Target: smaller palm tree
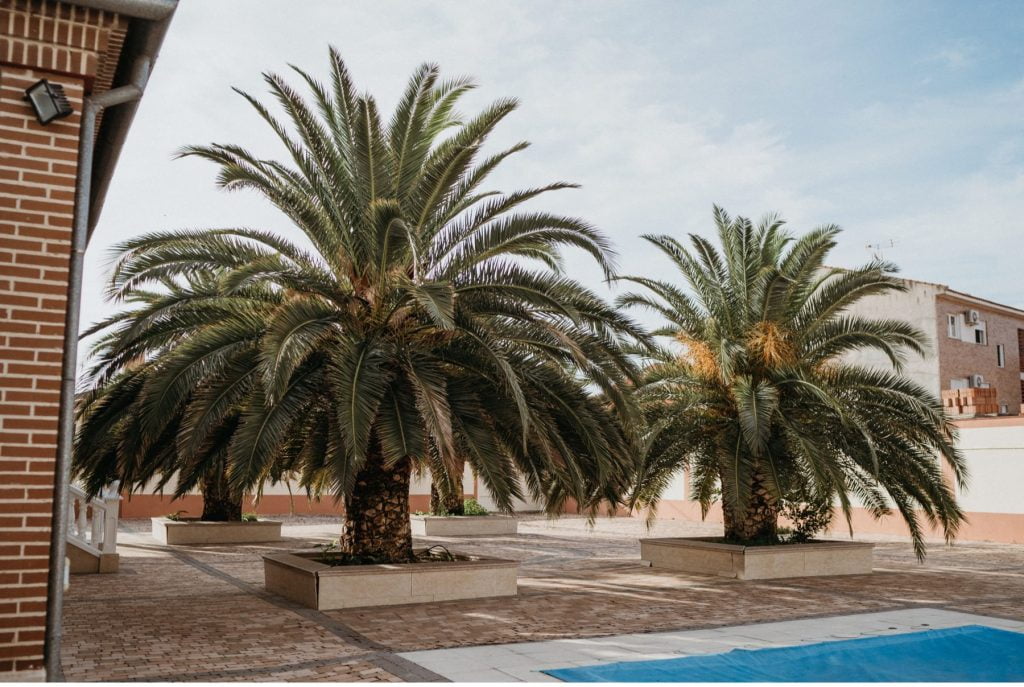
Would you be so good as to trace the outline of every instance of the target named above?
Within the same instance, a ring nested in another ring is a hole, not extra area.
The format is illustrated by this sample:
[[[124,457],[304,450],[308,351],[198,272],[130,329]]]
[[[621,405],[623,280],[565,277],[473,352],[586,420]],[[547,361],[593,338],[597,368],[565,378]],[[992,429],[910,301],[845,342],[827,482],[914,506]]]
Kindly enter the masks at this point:
[[[430,495],[430,513],[436,515],[445,515],[460,516],[465,514],[465,498],[462,475],[465,469],[465,462],[457,458],[453,466],[451,479],[440,478],[432,476]]]
[[[216,270],[186,275],[181,281],[167,281],[159,290],[128,286],[118,297],[128,307],[86,331],[83,336],[100,335],[90,350],[92,364],[85,377],[86,390],[77,396],[74,471],[90,493],[98,493],[105,485],[117,479],[127,492],[152,488],[161,491],[172,485],[172,498],[180,498],[197,490],[203,495],[202,521],[241,521],[243,493],[229,484],[227,474],[227,448],[241,417],[241,407],[228,404],[221,416],[191,412],[210,408],[223,379],[237,380],[236,372],[251,370],[257,361],[255,347],[236,347],[223,356],[207,359],[202,376],[184,375],[192,338],[211,319],[239,328],[238,309],[243,302],[271,304],[276,300],[272,291],[254,284],[226,300]],[[185,377],[179,393],[168,395],[170,381]]]
[[[908,525],[917,555],[924,556],[922,520],[939,527],[951,541],[964,518],[950,485],[944,481],[939,461],[948,464],[958,485],[966,479],[965,463],[954,445],[954,430],[936,396],[900,374],[907,354],[922,354],[927,337],[911,325],[898,320],[865,318],[848,313],[849,306],[870,295],[904,290],[892,264],[877,260],[851,271],[824,267],[840,229],[829,224],[796,238],[773,216],[755,226],[742,216],[733,219],[717,206],[714,213],[720,247],[697,235],[690,235],[691,248],[668,236],[644,236],[673,262],[688,290],[669,282],[640,277],[623,277],[647,289],[620,297],[620,306],[648,308],[668,321],[655,335],[671,338],[672,343],[652,350],[639,395],[647,421],[633,505],[654,507],[672,474],[689,469],[694,494],[706,514],[720,492],[727,540],[775,543],[781,503],[796,493],[814,501],[836,502],[850,523],[855,498],[877,518],[896,508]],[[865,368],[848,362],[847,355],[867,349],[880,350],[891,360],[892,372]]]

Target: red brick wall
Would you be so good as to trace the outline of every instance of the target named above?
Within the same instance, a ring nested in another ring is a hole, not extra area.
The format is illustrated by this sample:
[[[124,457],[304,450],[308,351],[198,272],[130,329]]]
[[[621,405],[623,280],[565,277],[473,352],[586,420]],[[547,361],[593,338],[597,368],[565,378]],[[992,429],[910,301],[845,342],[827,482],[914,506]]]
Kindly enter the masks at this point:
[[[948,389],[952,378],[963,378],[980,373],[997,392],[997,406],[1006,405],[1009,414],[1018,414],[1021,409],[1020,394],[1021,390],[1020,375],[1022,360],[1018,344],[1018,330],[1024,327],[1024,315],[1017,315],[973,302],[959,299],[949,293],[937,297],[937,329],[936,336],[939,356],[941,389]],[[978,310],[987,329],[987,344],[979,344],[948,338],[946,328],[946,314],[961,313],[969,309]],[[996,344],[1003,345],[1005,353],[1005,366],[1001,368],[997,366]]]
[[[68,259],[73,215],[80,110],[83,96],[109,80],[126,24],[114,15],[38,0],[3,0],[0,4],[0,672],[40,669],[43,657],[49,546]],[[25,88],[44,77],[64,87],[76,114],[42,127],[23,98]]]
[[[1018,344],[1019,368],[1019,372],[1024,372],[1024,328],[1017,329]],[[1021,412],[1024,413],[1024,377],[1022,377],[1020,381],[1020,392]]]

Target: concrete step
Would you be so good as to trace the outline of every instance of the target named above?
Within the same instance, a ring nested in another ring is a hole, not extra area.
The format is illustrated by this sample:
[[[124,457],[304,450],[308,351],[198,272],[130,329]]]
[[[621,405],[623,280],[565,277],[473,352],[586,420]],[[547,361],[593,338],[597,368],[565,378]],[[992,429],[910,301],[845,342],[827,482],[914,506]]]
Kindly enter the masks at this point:
[[[98,553],[83,546],[73,539],[69,538],[67,542],[67,556],[70,562],[70,573],[77,574],[117,573],[119,566],[119,554]]]

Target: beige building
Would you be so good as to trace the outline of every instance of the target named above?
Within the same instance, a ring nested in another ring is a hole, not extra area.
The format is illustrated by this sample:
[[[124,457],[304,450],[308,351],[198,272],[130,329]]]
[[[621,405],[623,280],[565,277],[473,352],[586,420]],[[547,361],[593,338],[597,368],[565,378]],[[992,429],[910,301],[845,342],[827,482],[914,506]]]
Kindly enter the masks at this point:
[[[893,318],[907,321],[924,331],[930,340],[926,357],[908,356],[904,373],[936,394],[953,390],[987,389],[984,398],[995,396],[992,402],[980,407],[976,414],[1020,415],[1024,396],[1024,311],[954,290],[944,285],[904,279],[908,291],[901,293],[893,293],[865,298],[850,309],[851,313],[874,318]],[[888,359],[879,352],[872,351],[853,355],[848,359],[859,364],[891,369]]]

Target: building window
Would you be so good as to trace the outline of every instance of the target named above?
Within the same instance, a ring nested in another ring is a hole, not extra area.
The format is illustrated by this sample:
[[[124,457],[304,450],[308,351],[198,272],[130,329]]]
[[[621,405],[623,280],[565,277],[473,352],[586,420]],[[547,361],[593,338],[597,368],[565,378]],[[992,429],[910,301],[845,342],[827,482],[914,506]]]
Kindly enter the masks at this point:
[[[1001,368],[1005,367],[1005,349],[1003,344],[998,344],[996,347],[997,362],[997,366]]]
[[[987,336],[986,331],[983,327],[979,327],[974,330],[975,343],[984,345],[987,344]]]
[[[949,314],[947,317],[947,334],[949,338],[961,339],[961,330],[960,317],[955,314]]]

